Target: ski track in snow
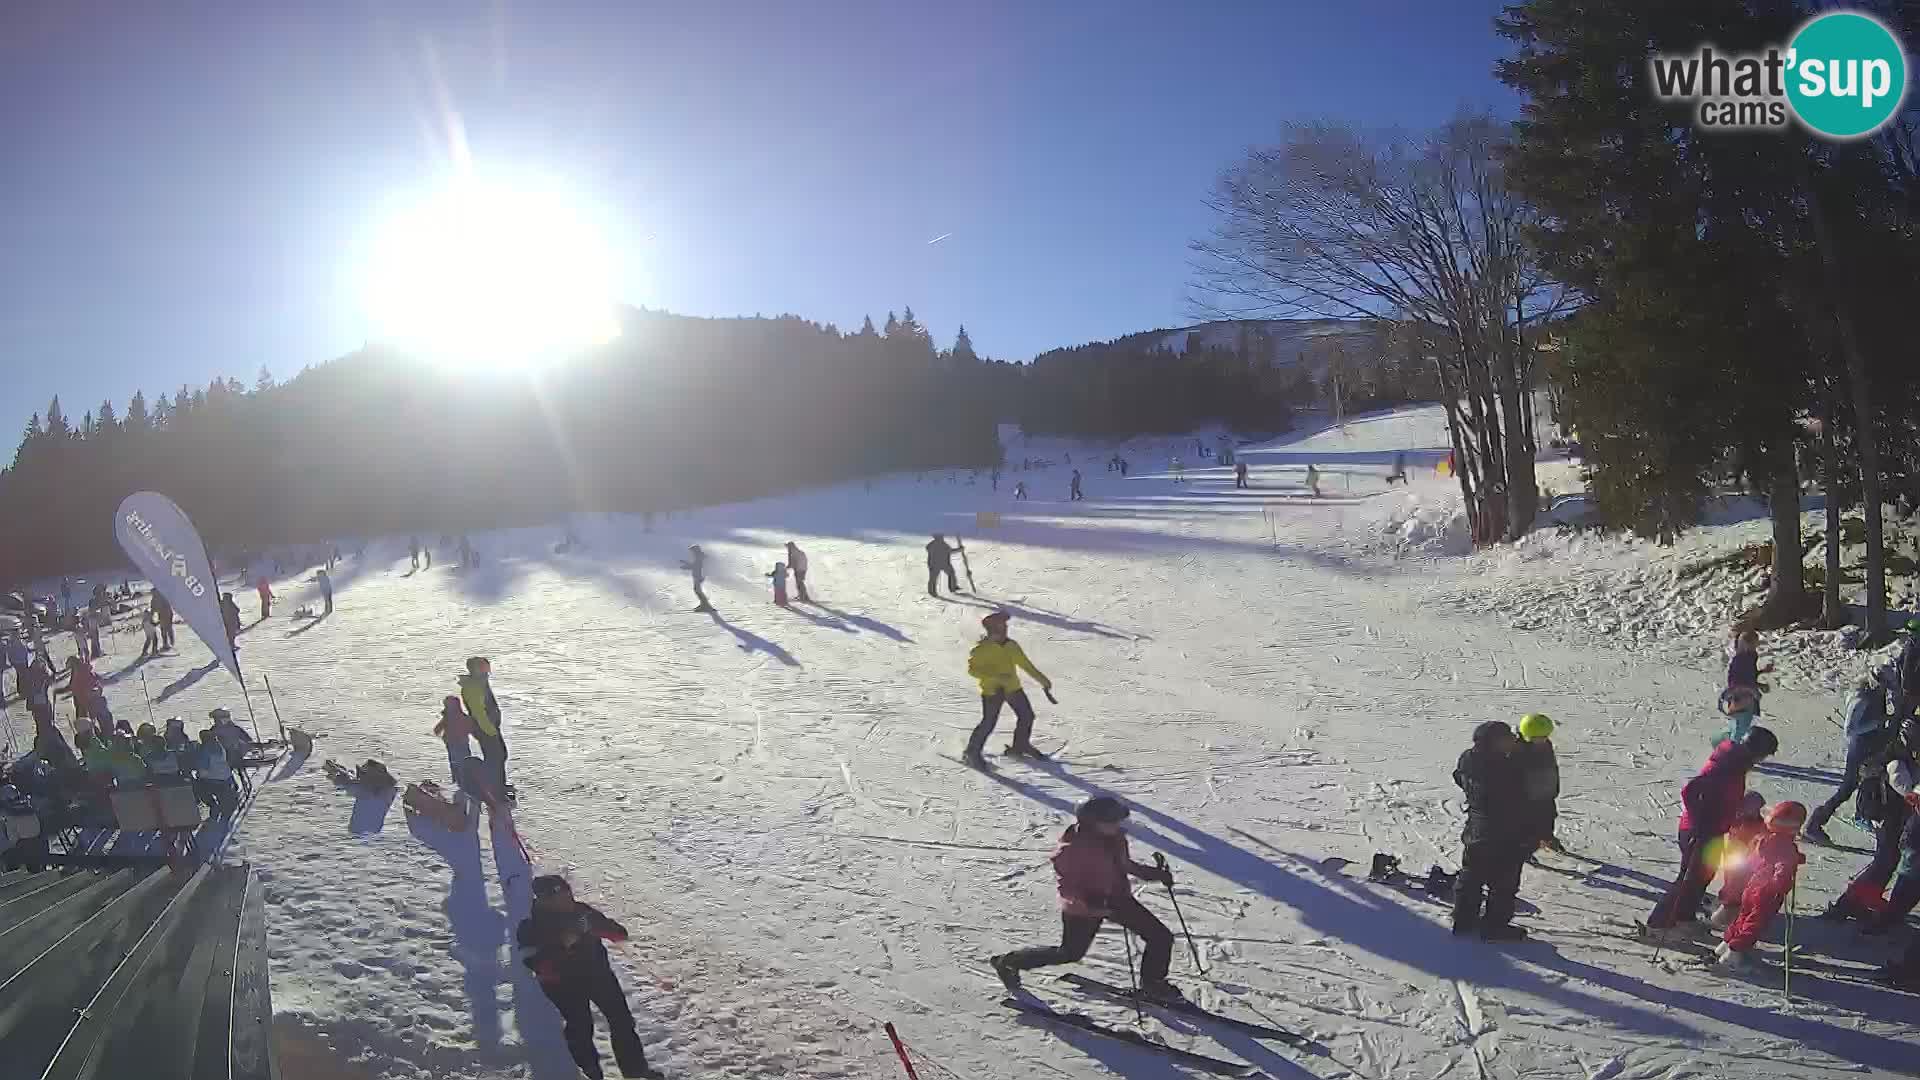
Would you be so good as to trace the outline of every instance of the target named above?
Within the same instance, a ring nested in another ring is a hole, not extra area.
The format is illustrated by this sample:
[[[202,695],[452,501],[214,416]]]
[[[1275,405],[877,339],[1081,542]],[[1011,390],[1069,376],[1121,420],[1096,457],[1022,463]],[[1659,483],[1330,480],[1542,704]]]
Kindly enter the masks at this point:
[[[1481,563],[1409,555],[1389,499],[1442,503],[1451,482],[1430,473],[1445,440],[1436,409],[1413,409],[1244,452],[1257,488],[1237,493],[1228,469],[1194,467],[1177,486],[1137,440],[1128,480],[1099,468],[1110,448],[1035,440],[1008,453],[1081,461],[1088,501],[1067,504],[1065,463],[1029,475],[1031,503],[935,471],[679,515],[643,535],[635,519],[580,516],[586,554],[553,555],[554,526],[475,536],[487,563],[407,574],[403,546],[390,539],[340,569],[337,614],[310,629],[276,617],[242,636],[242,663],[271,676],[285,717],[321,737],[315,757],[382,758],[402,781],[448,778],[432,725],[466,655],[491,656],[522,802],[513,815],[540,871],[557,871],[634,935],[613,951],[652,1061],[676,1077],[882,1078],[902,1075],[879,1024],[895,1021],[927,1078],[1178,1076],[1153,1053],[1013,1018],[983,958],[1058,937],[1049,851],[1077,801],[1102,791],[1130,800],[1135,857],[1169,856],[1208,977],[1176,942],[1173,978],[1223,1010],[1314,1034],[1324,1051],[1300,1052],[1149,1012],[1144,1027],[1171,1044],[1252,1062],[1274,1077],[1769,1077],[1912,1072],[1912,1001],[1850,979],[1885,948],[1806,918],[1795,929],[1826,967],[1795,971],[1792,1012],[1769,974],[1742,981],[1648,963],[1647,949],[1594,928],[1642,916],[1673,869],[1676,796],[1717,730],[1718,664],[1527,633],[1458,598],[1490,585]],[[557,1018],[508,944],[527,902],[528,868],[496,832],[450,834],[331,785],[310,760],[265,784],[234,845],[267,885],[276,1010],[377,1077],[569,1079]],[[1579,856],[1525,873],[1536,941],[1502,949],[1452,938],[1443,906],[1360,880],[1374,850],[1456,866],[1461,805],[1449,775],[1474,723],[1540,710],[1560,724],[1561,836]],[[997,605],[1058,690],[1058,707],[1035,695],[1042,745],[1068,742],[1061,764],[971,772],[955,760],[979,708],[964,662],[984,608]],[[1840,761],[1828,700],[1783,689],[1766,701],[1786,766],[1831,771]],[[965,536],[982,597],[926,598],[921,545],[934,529]],[[761,577],[790,537],[807,549],[817,605],[773,608]],[[1808,910],[1834,894],[1861,857],[1811,848],[1798,900]],[[1050,1000],[1118,1027],[1136,1023],[1130,1008],[1072,994],[1039,971],[1027,983]],[[695,541],[709,551],[717,616],[696,614],[677,561]],[[184,687],[157,710],[196,717],[241,695],[218,676]],[[1768,798],[1820,799],[1826,785],[1788,768],[1754,778]],[[145,665],[154,693],[205,661],[183,636],[183,652]],[[1084,962],[1094,977],[1125,981],[1119,935],[1109,930]],[[1395,448],[1411,449],[1412,493],[1378,497]],[[116,713],[143,715],[137,674],[110,686]],[[1178,930],[1164,888],[1140,884],[1139,899]],[[1000,529],[976,532],[972,513],[991,506],[1006,515]],[[1324,470],[1323,499],[1299,486],[1307,460]],[[279,582],[289,612],[308,585]]]

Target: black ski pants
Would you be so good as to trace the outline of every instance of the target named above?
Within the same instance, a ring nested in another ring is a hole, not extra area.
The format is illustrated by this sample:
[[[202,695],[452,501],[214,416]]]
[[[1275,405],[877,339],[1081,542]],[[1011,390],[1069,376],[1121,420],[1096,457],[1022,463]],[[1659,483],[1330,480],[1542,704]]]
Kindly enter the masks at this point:
[[[166,649],[173,649],[175,644],[174,621],[170,618],[162,621],[160,627],[162,646]]]
[[[1454,897],[1453,926],[1460,930],[1500,927],[1510,924],[1515,912],[1517,894],[1528,851],[1525,846],[1508,841],[1480,841],[1466,845],[1461,870],[1456,880]]]
[[[1012,705],[1016,720],[1012,745],[1017,749],[1029,747],[1035,715],[1031,702],[1023,690],[1015,690],[1010,693],[997,693],[982,696],[982,719],[969,738],[967,750],[970,754],[982,753],[988,738],[995,728],[1003,705]]]
[[[1855,795],[1860,785],[1859,771],[1867,756],[1866,747],[1858,740],[1850,740],[1847,748],[1841,784],[1809,817],[1805,825],[1806,830],[1823,829],[1830,819],[1845,803],[1847,799]]]
[[[507,785],[506,772],[507,750],[503,737],[497,734],[491,736],[476,730],[475,737],[481,749],[483,757],[495,781],[499,786],[503,795]]]
[[[801,602],[809,602],[810,598],[806,585],[806,572],[802,570],[793,570],[796,598]]]
[[[937,596],[936,583],[940,574],[944,572],[946,576],[950,592],[958,593],[960,591],[951,561],[946,563],[930,565],[928,569],[928,592],[930,596]]]
[[[570,1053],[580,1070],[588,1077],[601,1080],[603,1073],[594,1038],[593,1008],[597,1006],[607,1021],[617,1064],[625,1077],[643,1076],[647,1066],[643,1045],[639,1036],[624,992],[611,968],[604,965],[599,971],[567,978],[557,983],[542,982],[541,987],[562,1016],[564,1037]]]
[[[1139,934],[1145,943],[1139,975],[1142,985],[1152,985],[1165,981],[1170,965],[1174,937],[1169,928],[1130,895],[1117,901],[1106,916],[1084,916],[1062,913],[1062,942],[1057,946],[1043,946],[1017,950],[1006,955],[1003,962],[1015,971],[1076,962],[1086,954],[1104,921],[1109,919],[1130,931]]]
[[[1647,927],[1654,929],[1666,929],[1678,924],[1698,921],[1700,906],[1717,871],[1717,867],[1709,857],[1709,849],[1723,833],[1705,834],[1683,829],[1678,834],[1677,840],[1681,859],[1679,873],[1647,918]]]

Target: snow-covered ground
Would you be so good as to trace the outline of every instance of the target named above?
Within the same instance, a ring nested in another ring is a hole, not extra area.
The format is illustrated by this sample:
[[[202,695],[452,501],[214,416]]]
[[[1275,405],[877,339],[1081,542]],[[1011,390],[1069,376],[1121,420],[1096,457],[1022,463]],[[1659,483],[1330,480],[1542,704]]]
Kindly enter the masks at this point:
[[[274,617],[242,637],[242,663],[271,677],[285,718],[321,736],[317,757],[382,758],[403,781],[447,777],[443,751],[429,731],[466,655],[491,656],[522,798],[514,817],[535,859],[634,932],[615,952],[653,1061],[678,1077],[901,1077],[880,1023],[896,1022],[924,1078],[1183,1076],[1157,1054],[1016,1018],[983,960],[991,952],[1055,939],[1059,927],[1047,854],[1078,800],[1108,791],[1132,802],[1135,856],[1168,855],[1207,974],[1178,945],[1172,977],[1204,1003],[1314,1034],[1323,1049],[1309,1054],[1149,1013],[1143,1026],[1168,1042],[1254,1063],[1274,1077],[1670,1078],[1912,1074],[1914,1001],[1857,980],[1891,946],[1803,917],[1790,1004],[1773,963],[1750,979],[1721,978],[1623,939],[1673,871],[1678,788],[1705,757],[1721,660],[1625,639],[1526,631],[1490,598],[1524,588],[1549,560],[1435,557],[1457,549],[1436,409],[1374,416],[1244,453],[1256,488],[1236,492],[1229,470],[1188,465],[1186,484],[1141,455],[1125,480],[1101,464],[1111,448],[1036,441],[1008,452],[1080,463],[1088,500],[1066,503],[1067,465],[968,485],[966,474],[897,477],[677,516],[648,534],[626,517],[580,521],[586,553],[554,555],[555,527],[476,536],[482,567],[412,572],[391,540],[340,569],[337,614],[314,625]],[[526,902],[527,870],[497,833],[450,834],[408,822],[398,806],[335,789],[312,760],[283,769],[252,806],[235,843],[269,887],[274,1001],[281,1019],[376,1077],[571,1077],[556,1017],[506,945]],[[1526,874],[1534,942],[1502,949],[1450,937],[1442,907],[1359,879],[1374,851],[1454,867],[1462,808],[1449,774],[1475,723],[1535,710],[1560,723],[1561,836],[1578,856]],[[1006,762],[985,776],[954,760],[979,711],[964,655],[994,606],[1057,686],[1059,706],[1040,703],[1039,743],[1063,747],[1057,768]],[[1830,697],[1786,685],[1766,702],[1784,751],[1754,782],[1769,799],[1821,799],[1840,756]],[[144,667],[161,717],[240,701],[197,644]],[[923,543],[934,530],[965,536],[979,593],[951,600],[925,597]],[[775,609],[763,578],[789,538],[808,550],[817,605]],[[1797,903],[1804,913],[1832,897],[1863,855],[1811,849]],[[708,549],[718,618],[696,615],[678,561],[692,542]],[[1117,1027],[1135,1023],[1131,1010],[1076,997],[1035,971],[1030,988]],[[1121,941],[1103,933],[1085,966],[1124,983]],[[137,673],[109,687],[116,711],[143,714]],[[1404,448],[1413,484],[1387,491],[1383,475]],[[1163,890],[1142,885],[1141,900],[1177,927]],[[1321,498],[1300,486],[1309,461],[1323,472]],[[1033,502],[1009,501],[1017,478],[1032,483]],[[999,528],[974,527],[981,509],[1001,511]],[[302,598],[282,581],[283,612]]]

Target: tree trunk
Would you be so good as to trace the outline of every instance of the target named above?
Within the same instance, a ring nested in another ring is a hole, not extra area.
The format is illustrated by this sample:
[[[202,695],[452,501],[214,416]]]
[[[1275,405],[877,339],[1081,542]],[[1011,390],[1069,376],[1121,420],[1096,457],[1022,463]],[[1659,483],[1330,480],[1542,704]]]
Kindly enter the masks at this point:
[[[1773,470],[1774,478],[1769,487],[1768,499],[1772,528],[1772,550],[1771,581],[1767,597],[1760,609],[1743,621],[1743,628],[1775,629],[1790,625],[1805,617],[1806,601],[1801,561],[1803,557],[1800,530],[1800,495],[1797,477],[1789,459],[1788,463]]]
[[[1811,179],[1804,173],[1809,200],[1810,216],[1845,362],[1852,406],[1855,413],[1863,508],[1866,525],[1865,608],[1864,643],[1875,646],[1887,638],[1887,619],[1880,474],[1875,415],[1866,361],[1855,331],[1833,245],[1833,239],[1820,199]]]
[[[1840,547],[1841,528],[1840,483],[1840,460],[1838,446],[1834,436],[1835,394],[1832,380],[1821,379],[1821,427],[1822,476],[1825,493],[1825,522],[1826,532],[1821,624],[1824,629],[1837,629],[1845,623],[1846,614],[1841,602],[1840,585],[1841,566]]]

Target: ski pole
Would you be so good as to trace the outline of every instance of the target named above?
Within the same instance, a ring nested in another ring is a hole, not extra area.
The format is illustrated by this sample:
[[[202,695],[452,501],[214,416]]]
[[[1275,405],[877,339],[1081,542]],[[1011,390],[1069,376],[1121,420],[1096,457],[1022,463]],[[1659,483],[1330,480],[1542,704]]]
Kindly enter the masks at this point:
[[[1793,955],[1793,932],[1794,912],[1797,894],[1797,874],[1796,879],[1789,892],[1783,953],[1784,957],[1783,972],[1783,995],[1787,1003],[1791,1002],[1790,980]]]
[[[908,1055],[905,1046],[892,1022],[886,1022],[883,1026],[884,1030],[889,1037],[896,1052],[910,1080],[918,1080],[918,1076]]]
[[[145,699],[150,723],[154,723],[154,715],[151,696],[149,692],[144,668],[140,671],[143,696]]]
[[[1140,999],[1139,986],[1135,973],[1133,949],[1131,941],[1131,931],[1123,925],[1121,928],[1124,942],[1129,973],[1129,983],[1136,1006],[1137,1020],[1144,1021],[1144,1006]]]
[[[277,707],[277,701],[271,687],[270,678],[263,672],[262,679],[269,696],[276,722],[279,726],[280,739],[284,746],[286,738],[284,723]]]
[[[1182,931],[1188,942],[1198,973],[1205,974],[1205,970],[1200,958],[1194,939],[1185,921],[1174,892],[1169,864],[1163,854],[1156,852],[1154,856],[1155,865],[1167,875],[1164,882]]]

